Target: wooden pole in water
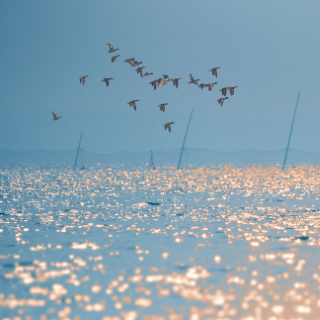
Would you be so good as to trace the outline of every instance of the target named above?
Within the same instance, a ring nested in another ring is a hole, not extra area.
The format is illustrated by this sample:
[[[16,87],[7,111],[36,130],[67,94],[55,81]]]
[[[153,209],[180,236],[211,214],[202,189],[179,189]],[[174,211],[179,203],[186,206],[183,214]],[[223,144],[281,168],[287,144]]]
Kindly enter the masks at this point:
[[[188,131],[192,116],[193,112],[194,109],[192,108],[191,112],[187,126],[183,142],[183,145],[182,146],[180,155],[177,167],[177,171],[178,169],[179,171],[180,167],[182,156],[184,149],[186,139]]]
[[[83,132],[81,132],[80,139],[78,147],[77,152],[75,163],[74,170],[76,169],[78,157],[80,148],[81,141]]]
[[[289,148],[290,144],[291,137],[294,123],[295,117],[296,112],[297,108],[300,95],[300,91],[299,90],[298,97],[296,103],[296,104],[293,117],[290,131],[289,136],[288,142],[287,146],[284,160],[282,168],[283,171],[286,164],[286,161]]]
[[[153,153],[151,149],[151,151],[150,166],[154,171],[155,168],[153,158]]]

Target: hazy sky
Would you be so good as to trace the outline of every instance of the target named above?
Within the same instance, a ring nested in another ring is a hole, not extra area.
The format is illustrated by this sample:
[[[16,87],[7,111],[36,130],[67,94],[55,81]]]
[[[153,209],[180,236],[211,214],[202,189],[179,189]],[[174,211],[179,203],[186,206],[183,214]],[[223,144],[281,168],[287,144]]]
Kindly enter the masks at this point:
[[[81,131],[83,131],[83,149],[100,153],[122,151],[174,150],[181,146],[190,112],[194,107],[194,114],[190,127],[186,147],[230,151],[245,149],[269,150],[285,148],[298,92],[301,91],[291,147],[308,151],[320,151],[319,101],[320,43],[319,1],[278,0],[264,1],[245,0],[217,1],[213,0],[193,1],[180,0],[144,1],[18,1],[0,0],[0,149],[21,150],[63,150],[76,148]],[[149,82],[163,75],[182,78],[178,90],[171,83],[154,91]],[[125,60],[132,57],[143,62],[144,70],[155,74],[142,79]],[[216,100],[221,97],[220,87],[236,85],[235,94],[220,107]],[[190,72],[203,83],[219,82],[211,92],[188,83]],[[120,49],[115,54],[122,55],[112,64],[107,42]],[[139,98],[136,113],[126,102]],[[163,123],[174,121],[171,134],[164,130]],[[216,79],[208,70],[217,66],[221,68]],[[105,77],[114,77],[108,88],[100,81]],[[164,114],[159,111],[158,104],[169,103]],[[89,75],[84,86],[79,83],[79,76]],[[63,118],[52,122],[52,110]]]

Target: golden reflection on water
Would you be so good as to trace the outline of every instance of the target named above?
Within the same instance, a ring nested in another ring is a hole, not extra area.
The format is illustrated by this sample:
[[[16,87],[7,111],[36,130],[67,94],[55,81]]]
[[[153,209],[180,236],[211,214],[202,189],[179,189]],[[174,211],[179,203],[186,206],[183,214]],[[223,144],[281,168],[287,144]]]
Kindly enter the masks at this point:
[[[190,168],[178,171],[168,165],[153,171],[142,169],[126,169],[120,166],[109,168],[97,166],[80,173],[60,168],[16,167],[0,169],[0,314],[3,319],[65,319],[142,320],[262,319],[274,320],[289,319],[320,319],[320,270],[319,239],[320,217],[318,206],[320,186],[320,167],[301,165],[282,172],[279,166],[236,168],[229,166]]]

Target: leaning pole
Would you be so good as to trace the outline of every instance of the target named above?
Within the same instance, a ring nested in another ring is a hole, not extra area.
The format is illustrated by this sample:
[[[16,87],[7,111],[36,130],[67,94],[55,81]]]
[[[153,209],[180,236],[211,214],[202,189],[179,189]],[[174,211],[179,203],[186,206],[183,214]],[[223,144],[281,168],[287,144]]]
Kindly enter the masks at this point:
[[[292,121],[291,127],[289,135],[288,143],[287,146],[284,160],[282,168],[282,172],[283,171],[286,164],[286,161],[287,157],[290,144],[291,137],[294,123],[295,117],[296,112],[297,108],[300,95],[300,91],[298,94],[298,98],[297,99],[295,108]]]
[[[180,168],[181,161],[184,149],[186,139],[188,131],[192,116],[193,112],[194,109],[192,108],[191,112],[187,126],[183,142],[180,154],[179,161],[178,160],[177,170],[181,169]]]
[[[155,167],[153,159],[153,151],[151,150],[150,166],[154,171],[155,169]]]
[[[78,157],[81,143],[82,135],[84,133],[81,132],[79,143],[76,156],[74,170],[76,169]]]

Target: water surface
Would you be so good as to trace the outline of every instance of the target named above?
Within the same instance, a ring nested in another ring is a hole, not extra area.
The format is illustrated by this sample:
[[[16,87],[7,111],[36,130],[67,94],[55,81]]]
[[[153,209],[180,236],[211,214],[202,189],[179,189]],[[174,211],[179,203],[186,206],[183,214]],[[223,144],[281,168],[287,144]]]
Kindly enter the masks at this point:
[[[105,166],[95,165],[83,171],[75,171],[62,165],[52,166],[30,166],[0,167],[0,319],[66,319],[143,320],[258,319],[320,319],[319,197],[320,167],[301,165],[282,172],[278,166],[235,168],[229,166],[201,167],[191,166],[179,171],[167,165],[151,172],[147,167],[135,167],[124,165]]]

